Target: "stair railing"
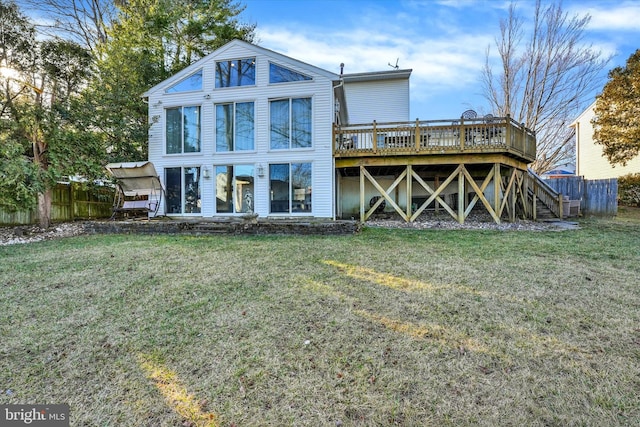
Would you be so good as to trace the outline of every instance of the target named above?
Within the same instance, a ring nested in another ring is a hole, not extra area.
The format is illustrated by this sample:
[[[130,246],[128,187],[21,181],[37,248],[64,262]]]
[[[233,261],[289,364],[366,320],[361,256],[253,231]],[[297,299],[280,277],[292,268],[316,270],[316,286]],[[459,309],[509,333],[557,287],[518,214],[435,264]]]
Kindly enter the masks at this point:
[[[563,196],[551,187],[535,173],[532,169],[528,168],[528,186],[530,186],[529,190],[531,190],[534,198],[534,208],[535,206],[535,197],[539,200],[556,216],[561,219],[563,218]]]

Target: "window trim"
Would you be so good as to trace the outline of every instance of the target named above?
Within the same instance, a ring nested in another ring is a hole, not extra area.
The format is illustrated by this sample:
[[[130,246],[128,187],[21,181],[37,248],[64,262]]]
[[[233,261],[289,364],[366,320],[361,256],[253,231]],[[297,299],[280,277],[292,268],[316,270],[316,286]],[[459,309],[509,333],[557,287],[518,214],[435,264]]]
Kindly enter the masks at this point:
[[[257,87],[257,79],[258,75],[257,71],[258,67],[257,58],[256,56],[249,56],[247,57],[242,57],[227,59],[222,60],[222,59],[214,61],[214,90],[222,90],[244,88],[253,87]],[[242,85],[226,86],[218,86],[218,63],[231,63],[237,61],[250,60],[248,59],[253,59],[253,84]]]
[[[203,92],[204,88],[204,69],[200,68],[187,76],[182,78],[165,89],[164,89],[163,93],[166,95],[172,95],[194,93],[199,92]],[[173,88],[179,84],[194,76],[199,73],[201,74],[201,85],[200,89],[185,90],[179,91],[170,91],[171,88]]]
[[[163,150],[165,156],[177,156],[200,155],[203,153],[203,142],[202,119],[202,104],[192,104],[190,105],[184,105],[168,106],[164,108],[164,126],[163,133],[164,145]],[[198,107],[198,139],[199,151],[185,152],[184,127],[184,108],[188,108],[191,107]],[[172,110],[175,109],[181,109],[181,151],[176,153],[168,153],[167,127],[168,125],[167,114],[168,110]]]
[[[269,61],[269,73],[268,84],[271,85],[294,84],[303,83],[309,83],[314,82],[315,78],[304,73],[293,69],[291,67],[280,64],[273,61]],[[277,82],[271,82],[271,66],[273,65],[279,67],[304,76],[309,77],[308,79],[289,81]]]
[[[311,95],[304,95],[300,96],[278,97],[268,98],[268,152],[281,152],[285,150],[294,151],[311,151],[315,149],[314,138],[314,97]],[[310,123],[311,127],[310,132],[310,145],[305,147],[292,147],[292,125],[293,121],[292,119],[293,109],[291,108],[292,102],[297,99],[310,99]],[[289,102],[289,140],[288,147],[280,148],[275,148],[272,146],[271,131],[271,124],[272,102],[277,101],[282,101],[287,99]]]
[[[181,181],[180,190],[180,213],[169,212],[168,209],[169,197],[165,195],[165,215],[180,216],[202,216],[203,206],[203,172],[206,166],[202,165],[182,165],[178,166],[164,166],[164,185],[167,192],[168,192],[167,177],[167,170],[172,169],[180,169],[180,183]],[[186,203],[185,179],[184,181],[185,169],[189,169],[192,168],[199,168],[198,177],[199,196],[200,204],[200,212],[196,213],[193,212],[189,213],[185,212]]]
[[[213,104],[214,122],[214,153],[217,155],[225,155],[243,153],[255,153],[257,150],[256,145],[256,100],[231,100],[233,101],[221,102],[217,102]],[[253,148],[246,150],[240,150],[236,149],[236,108],[237,104],[247,104],[249,103],[253,104]],[[217,128],[217,107],[220,105],[233,105],[233,149],[225,151],[218,151]]]
[[[288,161],[268,163],[267,167],[268,173],[267,177],[268,181],[268,192],[269,196],[268,205],[268,216],[313,216],[314,214],[313,184],[314,170],[314,162],[310,160],[306,161],[301,160],[299,161]],[[309,164],[311,176],[311,194],[310,198],[311,208],[309,211],[299,211],[297,212],[293,210],[294,202],[293,195],[292,164]],[[272,203],[271,194],[272,190],[271,183],[272,180],[271,175],[271,165],[288,165],[289,171],[289,184],[288,195],[289,201],[288,211],[284,212],[272,212]]]
[[[235,163],[215,163],[212,165],[214,185],[214,197],[216,200],[213,211],[215,216],[240,216],[247,215],[249,212],[235,212],[235,208],[236,188],[234,184],[232,187],[232,198],[231,202],[234,212],[217,212],[217,175],[216,171],[218,167],[226,167],[230,166],[234,168],[233,179],[235,183],[236,175],[236,167],[251,166],[253,175],[253,207],[252,212],[255,212],[256,200],[256,193],[258,178],[257,173],[258,165],[255,163],[247,163],[241,162]]]

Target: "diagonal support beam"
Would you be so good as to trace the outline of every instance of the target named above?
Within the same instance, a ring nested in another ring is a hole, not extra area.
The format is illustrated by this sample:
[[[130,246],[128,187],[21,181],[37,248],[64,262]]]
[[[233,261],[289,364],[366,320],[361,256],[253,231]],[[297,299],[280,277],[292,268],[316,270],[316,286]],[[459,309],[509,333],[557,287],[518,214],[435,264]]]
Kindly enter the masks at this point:
[[[429,184],[424,181],[419,175],[412,171],[412,176],[430,195],[434,195],[436,190],[432,189]],[[451,208],[438,194],[443,190],[439,190],[437,195],[435,194],[435,200],[440,203],[443,208],[449,212],[449,214],[455,217],[455,212]],[[432,197],[423,203],[420,207],[423,208],[416,211],[416,212],[411,215],[410,221],[414,221],[422,212],[434,199]],[[445,184],[445,187],[439,186],[437,187],[443,189],[447,186]]]
[[[406,169],[401,173],[387,190],[384,189],[366,169],[363,166],[361,170],[363,174],[372,184],[383,198],[378,199],[374,205],[364,214],[364,222],[372,215],[382,202],[382,200],[386,200],[401,216],[405,221],[409,221],[407,214],[401,209],[389,194],[390,192],[394,190],[407,175]],[[363,207],[364,203],[361,200]]]
[[[521,198],[525,216],[526,218],[530,218],[529,211],[529,206],[527,202],[526,190],[525,186],[526,182],[526,178],[525,173],[519,172],[516,177],[516,184],[517,182],[516,191],[516,196],[519,196]]]
[[[464,213],[464,219],[467,217],[478,200],[481,201],[496,223],[500,224],[500,219],[489,202],[484,196],[484,192],[487,187],[492,179],[492,174],[493,170],[489,173],[483,182],[482,186],[478,187],[475,181],[471,176],[468,171],[464,167],[463,172],[466,179],[476,193],[474,197]]]
[[[503,190],[503,196],[504,194],[503,200],[498,213],[498,216],[501,217],[505,207],[508,202],[509,198],[510,191],[513,185],[515,180],[516,171],[514,168],[512,172],[507,186]]]
[[[438,196],[446,189],[446,188],[458,175],[463,166],[464,165],[459,165],[450,175],[445,181],[444,180],[435,191],[416,174],[412,175],[431,195],[416,211],[411,217],[410,220],[412,222],[424,211],[429,204],[435,200],[437,200],[448,213],[455,219],[457,219],[457,213],[446,204],[443,199]]]

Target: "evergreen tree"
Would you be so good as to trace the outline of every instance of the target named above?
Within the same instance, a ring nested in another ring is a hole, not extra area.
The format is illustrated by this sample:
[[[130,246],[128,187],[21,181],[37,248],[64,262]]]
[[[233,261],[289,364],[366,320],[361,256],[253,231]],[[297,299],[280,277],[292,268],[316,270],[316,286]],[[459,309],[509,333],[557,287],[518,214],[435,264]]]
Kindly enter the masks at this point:
[[[252,42],[254,26],[240,24],[236,18],[244,8],[228,0],[193,0],[187,1],[165,0],[131,0],[118,4],[118,17],[107,33],[108,41],[99,46],[99,59],[96,64],[97,73],[85,95],[86,109],[94,114],[93,127],[100,130],[107,139],[111,161],[135,161],[147,159],[148,119],[147,106],[141,96],[146,90],[235,38]]]
[[[612,165],[619,164],[624,165],[639,154],[640,150],[640,48],[628,58],[625,67],[617,67],[609,72],[609,79],[601,94],[597,96],[595,109],[594,128],[594,141],[603,146],[603,153]]]
[[[72,175],[94,176],[105,159],[100,154],[104,152],[99,139],[86,129],[78,126],[74,118],[73,106],[80,91],[85,87],[89,74],[91,59],[87,51],[75,43],[57,39],[38,41],[35,36],[34,26],[18,9],[14,3],[4,3],[0,1],[0,38],[3,42],[0,53],[2,91],[0,125],[0,204],[11,209],[31,208],[37,203],[40,226],[48,227],[51,219],[51,201],[52,189],[58,181]]]

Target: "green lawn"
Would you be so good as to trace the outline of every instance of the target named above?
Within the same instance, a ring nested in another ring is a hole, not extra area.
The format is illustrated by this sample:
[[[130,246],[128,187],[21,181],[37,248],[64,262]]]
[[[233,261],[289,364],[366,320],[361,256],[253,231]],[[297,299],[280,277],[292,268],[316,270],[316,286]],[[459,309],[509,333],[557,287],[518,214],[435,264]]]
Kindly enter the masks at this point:
[[[294,425],[298,426],[463,425],[639,425],[640,416],[640,217],[635,209],[622,210],[616,221],[582,220],[580,231],[524,232],[366,229],[357,236],[327,237],[215,237],[95,235],[0,248],[0,403],[69,403],[72,425],[107,426]]]

